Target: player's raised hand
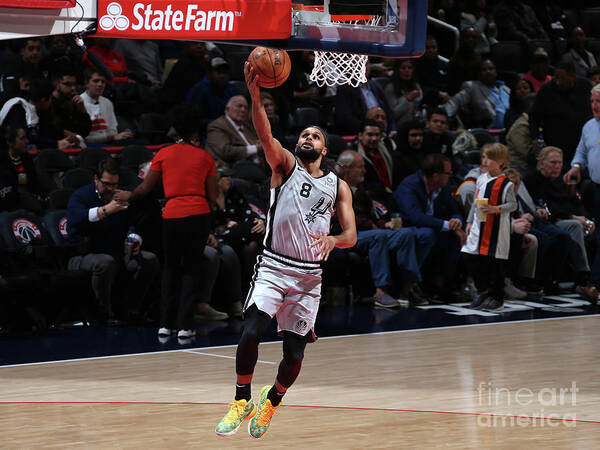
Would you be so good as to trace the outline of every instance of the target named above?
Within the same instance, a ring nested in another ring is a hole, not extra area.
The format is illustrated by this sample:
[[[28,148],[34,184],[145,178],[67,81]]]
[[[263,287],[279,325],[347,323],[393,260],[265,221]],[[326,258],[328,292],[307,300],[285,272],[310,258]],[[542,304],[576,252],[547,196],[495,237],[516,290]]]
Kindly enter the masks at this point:
[[[245,80],[248,87],[249,92],[253,99],[260,98],[260,89],[258,85],[258,75],[250,63],[247,60],[244,65],[244,70]]]
[[[322,259],[326,261],[329,255],[335,246],[335,238],[327,235],[319,236],[309,233],[309,236],[315,240],[310,246],[310,248],[317,247],[318,252]]]

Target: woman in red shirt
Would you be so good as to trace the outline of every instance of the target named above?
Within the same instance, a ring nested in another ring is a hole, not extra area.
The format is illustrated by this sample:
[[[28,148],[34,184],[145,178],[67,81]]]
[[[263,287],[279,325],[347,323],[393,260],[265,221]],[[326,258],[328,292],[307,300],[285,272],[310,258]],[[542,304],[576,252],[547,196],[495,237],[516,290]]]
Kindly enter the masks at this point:
[[[159,335],[169,335],[172,329],[179,330],[178,337],[192,337],[195,333],[193,326],[193,303],[197,291],[203,253],[210,229],[211,204],[215,201],[217,194],[217,182],[215,162],[210,154],[197,146],[198,134],[198,125],[201,121],[197,110],[189,105],[181,105],[173,111],[173,126],[180,138],[177,143],[163,148],[154,156],[150,169],[143,182],[132,192],[118,191],[115,197],[118,201],[125,202],[147,195],[161,177],[167,202],[163,211],[163,229],[164,263],[161,298]],[[175,295],[179,290],[180,294],[175,325],[171,320],[171,310],[175,302]]]

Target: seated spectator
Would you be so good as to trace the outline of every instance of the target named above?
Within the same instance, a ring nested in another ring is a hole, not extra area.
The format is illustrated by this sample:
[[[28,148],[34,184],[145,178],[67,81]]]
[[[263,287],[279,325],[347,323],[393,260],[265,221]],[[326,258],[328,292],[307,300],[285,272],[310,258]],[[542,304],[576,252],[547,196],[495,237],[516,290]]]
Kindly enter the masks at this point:
[[[464,221],[459,211],[458,205],[452,196],[452,192],[448,185],[448,181],[452,174],[450,161],[447,157],[440,154],[429,154],[423,161],[422,169],[404,179],[393,193],[404,223],[408,226],[418,227],[418,233],[428,233],[435,242],[430,255],[433,276],[429,280],[434,294],[442,294],[449,298],[456,297],[456,293],[451,292],[456,285],[456,277],[461,247],[466,240],[466,234],[463,229]]]
[[[510,94],[510,107],[506,112],[504,118],[504,128],[508,131],[521,114],[528,111],[532,103],[533,99],[525,100],[533,91],[533,87],[527,79],[523,78],[518,80]]]
[[[364,160],[367,168],[364,180],[366,187],[377,200],[380,196],[374,193],[380,190],[380,186],[391,193],[392,187],[398,185],[395,182],[395,171],[394,156],[389,152],[381,141],[382,133],[379,123],[372,120],[365,120],[358,135],[357,151]]]
[[[207,67],[207,75],[200,81],[193,86],[186,94],[186,102],[197,107],[202,115],[202,122],[200,127],[201,135],[205,135],[208,124],[216,119],[224,113],[227,102],[235,95],[239,94],[236,88],[228,84],[230,78],[229,71],[229,66],[226,60],[220,57],[213,57]]]
[[[440,153],[450,158],[452,155],[452,144],[454,141],[454,135],[448,131],[448,115],[443,108],[436,108],[431,112],[423,138],[423,143],[422,148],[424,154],[435,153]]]
[[[265,111],[269,120],[271,126],[271,130],[273,137],[277,139],[282,145],[286,142],[285,139],[286,134],[282,126],[281,116],[277,112],[277,108],[275,100],[271,94],[265,91],[261,91],[261,97]]]
[[[590,51],[586,50],[586,36],[584,30],[578,26],[571,31],[569,42],[571,49],[561,57],[561,63],[573,63],[575,70],[575,74],[580,77],[587,77],[587,71],[593,67],[598,65],[595,56]]]
[[[299,52],[290,52],[291,66],[293,68],[288,79],[282,86],[286,93],[291,106],[292,110],[301,107],[313,107],[322,108],[326,104],[325,100],[333,94],[329,92],[330,88],[317,86],[316,82],[311,81],[309,77],[312,71],[315,57],[313,51],[304,50]]]
[[[502,81],[498,80],[495,65],[491,60],[487,59],[481,63],[478,80],[465,82],[458,93],[453,96],[444,106],[450,118],[458,114],[466,127],[471,128],[477,127],[503,129],[504,125],[504,116],[509,106],[510,89],[506,87]]]
[[[595,85],[600,84],[600,66],[594,66],[588,70],[587,75],[588,80],[591,82],[592,86],[597,86]]]
[[[51,77],[56,73],[60,73],[65,65],[71,67],[75,70],[79,84],[82,80],[81,59],[81,51],[77,52],[71,52],[67,41],[67,37],[62,35],[53,35],[46,37],[45,44],[48,51],[46,55],[44,55],[40,63],[41,69]]]
[[[371,267],[371,274],[376,290],[374,296],[376,305],[390,308],[399,306],[400,302],[390,295],[394,284],[394,278],[390,258],[395,256],[396,264],[401,276],[397,283],[401,285],[401,298],[409,301],[412,306],[429,304],[417,283],[422,282],[420,269],[434,242],[429,233],[419,233],[416,228],[407,227],[395,229],[388,211],[382,217],[376,217],[374,203],[363,186],[365,170],[365,163],[360,154],[354,151],[345,151],[336,159],[340,177],[348,183],[352,192],[357,231],[357,242],[355,246],[341,251],[355,250],[369,256],[369,263]]]
[[[124,57],[130,71],[135,73],[142,74],[152,87],[157,87],[161,85],[162,81],[163,68],[158,45],[150,39],[118,39],[115,45],[115,50],[119,51]]]
[[[46,78],[48,74],[44,73],[40,65],[43,56],[42,39],[38,37],[30,37],[22,40],[22,45],[19,56],[11,60],[5,60],[1,69],[2,77],[3,91],[16,92],[19,90],[19,77],[24,76],[28,76],[32,78]]]
[[[28,152],[28,139],[25,129],[8,126],[4,128],[4,135],[5,141],[8,147],[0,158],[0,164],[10,167],[17,182],[19,192],[28,192],[38,196],[42,194],[34,166],[33,159]]]
[[[424,126],[422,122],[418,121],[409,121],[401,127],[395,137],[395,141],[397,145],[396,158],[396,170],[398,183],[408,176],[418,171],[422,164],[425,154],[423,150],[424,130]]]
[[[511,155],[511,166],[516,168],[523,174],[530,172],[535,170],[536,162],[536,152],[537,146],[541,144],[537,141],[533,147],[530,131],[529,113],[535,100],[536,94],[530,94],[521,100],[521,105],[523,112],[516,119],[508,130],[505,140]]]
[[[99,163],[98,172],[91,184],[81,187],[72,194],[67,207],[67,231],[70,239],[77,240],[87,239],[87,251],[81,255],[72,257],[68,264],[69,270],[82,270],[92,273],[92,286],[98,305],[99,320],[102,322],[113,318],[113,288],[118,276],[124,276],[128,279],[127,292],[123,297],[128,304],[120,305],[127,318],[136,320],[143,312],[143,302],[151,286],[151,281],[157,277],[159,270],[158,260],[154,254],[141,250],[141,245],[136,245],[133,250],[133,260],[127,260],[124,256],[124,244],[128,231],[133,224],[131,220],[127,204],[118,202],[113,197],[119,181],[119,169],[117,161],[110,158]]]
[[[589,103],[591,85],[588,80],[576,76],[573,64],[568,62],[561,62],[555,68],[555,73],[552,81],[544,85],[536,95],[529,117],[530,136],[534,145],[536,140],[544,141],[546,146],[552,146],[560,148],[564,154],[566,162],[571,161],[577,147],[583,126],[592,116],[591,108]],[[535,153],[539,152],[540,146],[536,144]]]
[[[208,125],[207,132],[207,137],[205,147],[213,156],[216,159],[231,167],[237,161],[248,159],[260,164],[259,152],[262,152],[261,146],[249,116],[248,102],[245,97],[237,95],[230,98],[225,108],[225,114],[215,120]]]
[[[486,0],[469,0],[461,13],[460,29],[471,27],[477,32],[477,41],[474,50],[482,55],[486,55],[490,53],[490,46],[497,42],[495,37],[497,31],[492,14],[488,7]]]
[[[335,126],[338,133],[353,135],[357,134],[366,115],[367,110],[377,106],[383,108],[387,117],[392,117],[391,110],[388,104],[383,90],[381,86],[370,78],[370,63],[367,63],[366,74],[367,78],[367,82],[356,88],[348,85],[344,85],[338,86],[335,98]],[[392,120],[385,132],[393,131],[395,128]]]
[[[436,38],[431,35],[426,36],[425,52],[422,57],[415,60],[417,74],[423,93],[422,103],[432,108],[437,106],[440,103],[444,103],[449,99],[448,90],[448,64],[438,56],[438,44]],[[422,121],[427,119],[421,116]]]
[[[42,79],[38,79],[33,81],[30,91],[28,100],[21,97],[15,97],[6,102],[0,111],[0,125],[5,126],[10,126],[14,128],[22,128],[26,130],[29,142],[34,145],[39,149],[48,148],[56,148],[63,149],[75,146],[79,143],[78,139],[72,135],[56,139],[51,120],[50,110],[51,100],[55,88],[48,80]]]
[[[477,32],[471,27],[467,27],[462,30],[460,34],[459,48],[450,60],[448,64],[448,93],[452,95],[459,91],[465,81],[476,80],[478,77],[482,60],[481,54],[475,51],[475,47],[477,40]]]
[[[587,218],[582,201],[577,195],[570,194],[561,176],[563,164],[563,153],[560,148],[550,146],[543,148],[538,157],[538,171],[524,179],[532,198],[538,205],[548,210],[548,219],[551,223],[568,232],[575,245],[570,247],[568,262],[575,274],[576,291],[592,301],[596,301],[598,297],[598,290],[590,284],[590,269],[585,244],[585,236],[593,236],[595,229],[595,223]]]
[[[102,95],[105,89],[107,81],[105,77],[94,68],[89,68],[85,70],[84,75],[86,90],[81,96],[83,100],[85,108],[92,121],[92,127],[90,133],[85,139],[88,144],[96,144],[127,145],[131,142],[127,141],[135,135],[130,131],[124,131],[120,133],[117,130],[118,125],[112,102]]]
[[[540,47],[534,53],[530,65],[530,70],[521,77],[531,83],[533,91],[537,93],[542,86],[552,80],[552,78],[549,74],[549,56],[545,49]]]
[[[184,101],[187,93],[193,86],[204,78],[209,60],[209,56],[206,52],[206,46],[205,42],[197,41],[186,41],[184,49],[184,53],[174,66],[165,81],[163,89],[163,96],[167,105],[173,105]]]
[[[549,37],[538,20],[532,8],[528,5],[518,0],[501,0],[496,6],[493,13],[498,29],[498,40],[517,40],[521,42],[524,48],[528,53],[532,51],[530,40],[540,39],[541,40],[549,40]]]
[[[376,122],[380,125],[380,130],[388,130],[388,125],[387,116],[383,108],[379,107],[375,107],[368,109],[365,118],[367,120],[372,120]],[[390,134],[382,131],[382,137],[381,141],[385,146],[388,152],[392,154],[396,151],[397,147],[395,141],[390,138]]]
[[[410,59],[400,59],[394,65],[393,74],[391,80],[384,89],[385,98],[392,112],[392,119],[394,123],[394,129],[397,130],[402,123],[417,118],[420,114],[419,106],[423,97],[423,93],[416,77],[413,61]]]
[[[84,138],[90,133],[92,126],[90,117],[86,110],[83,98],[77,94],[76,88],[77,82],[75,73],[69,68],[65,68],[62,72],[55,75],[53,81],[55,88],[52,95],[49,114],[51,122],[51,129],[54,137],[58,140],[68,137],[73,140],[76,138],[79,144],[84,146]]]
[[[131,82],[129,77],[130,71],[124,57],[121,53],[113,48],[115,40],[108,38],[93,37],[93,44],[88,50],[88,52],[94,52],[102,61],[114,76],[112,81],[116,83]],[[93,65],[85,53],[83,57],[83,62],[91,66]]]

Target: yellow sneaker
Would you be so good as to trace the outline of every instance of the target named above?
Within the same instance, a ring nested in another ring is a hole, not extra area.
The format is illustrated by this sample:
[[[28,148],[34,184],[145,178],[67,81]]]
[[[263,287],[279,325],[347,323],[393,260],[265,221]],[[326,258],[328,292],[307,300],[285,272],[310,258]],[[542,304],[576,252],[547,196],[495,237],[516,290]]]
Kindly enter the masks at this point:
[[[265,386],[261,389],[258,404],[258,409],[257,413],[252,420],[250,420],[248,427],[249,433],[251,436],[258,439],[266,433],[269,427],[271,419],[281,405],[281,404],[276,407],[272,406],[270,399],[266,398],[271,386]]]
[[[244,399],[240,400],[234,400],[230,406],[230,410],[218,424],[215,431],[217,435],[225,437],[235,434],[243,421],[248,420],[255,416],[257,408],[252,400],[248,401]]]

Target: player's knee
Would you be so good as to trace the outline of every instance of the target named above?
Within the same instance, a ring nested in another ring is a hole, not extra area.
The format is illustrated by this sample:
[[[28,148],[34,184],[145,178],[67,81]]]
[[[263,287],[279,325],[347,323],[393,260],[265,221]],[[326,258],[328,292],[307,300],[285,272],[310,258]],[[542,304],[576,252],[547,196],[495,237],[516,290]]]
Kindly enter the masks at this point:
[[[267,329],[271,319],[268,315],[260,311],[253,305],[248,311],[244,324],[244,328],[242,338],[253,341],[259,342]]]
[[[304,337],[300,336],[290,336],[288,335],[284,337],[283,352],[283,356],[285,363],[291,366],[293,365],[300,364],[303,360],[306,343]]]

